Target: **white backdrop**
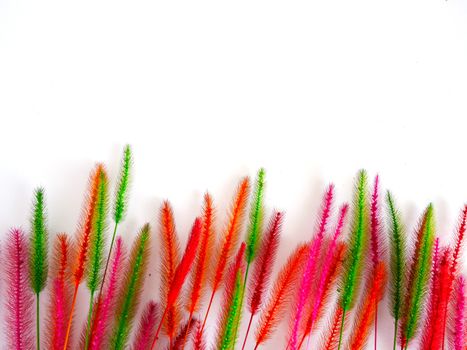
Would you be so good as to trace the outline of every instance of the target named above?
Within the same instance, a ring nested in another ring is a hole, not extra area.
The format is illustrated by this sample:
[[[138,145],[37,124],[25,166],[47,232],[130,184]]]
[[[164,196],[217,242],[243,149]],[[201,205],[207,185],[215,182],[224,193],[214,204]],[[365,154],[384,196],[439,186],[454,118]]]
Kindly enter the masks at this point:
[[[465,147],[467,104],[467,4],[466,0],[318,1],[158,1],[0,1],[0,231],[2,238],[10,226],[28,226],[32,190],[39,185],[46,186],[51,232],[74,232],[89,171],[95,161],[105,161],[114,180],[123,144],[131,143],[135,153],[135,173],[128,218],[120,230],[128,242],[144,221],[156,224],[156,214],[163,198],[172,200],[179,230],[184,242],[192,219],[197,214],[204,191],[208,188],[216,199],[220,220],[240,176],[253,175],[260,166],[267,168],[267,207],[286,210],[286,219],[279,261],[283,261],[297,242],[310,237],[322,192],[329,181],[335,182],[339,201],[349,200],[355,171],[364,166],[372,177],[379,172],[382,186],[395,192],[410,230],[425,205],[431,201],[435,204],[438,231],[443,242],[448,242],[461,207],[467,199]],[[380,349],[388,348],[393,330],[386,308],[381,310]],[[147,280],[145,298],[157,297],[157,253],[153,246],[152,277]],[[85,308],[87,293],[82,287],[79,308]]]

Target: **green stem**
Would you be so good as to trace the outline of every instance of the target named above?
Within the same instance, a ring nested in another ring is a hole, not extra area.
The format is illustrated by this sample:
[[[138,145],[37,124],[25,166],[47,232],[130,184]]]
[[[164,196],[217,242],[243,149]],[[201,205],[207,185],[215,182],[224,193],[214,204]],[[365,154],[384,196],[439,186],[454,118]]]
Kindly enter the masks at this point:
[[[93,310],[93,303],[94,295],[94,291],[91,291],[90,300],[88,317],[86,330],[85,341],[85,350],[87,350],[89,346],[89,336]]]
[[[346,311],[344,308],[343,312],[341,324],[340,328],[339,341],[338,346],[338,350],[340,350],[342,342],[343,334],[344,325],[345,319]]]
[[[40,293],[38,293],[40,292],[36,293],[36,329],[37,337],[36,335],[37,340],[37,344],[36,349],[39,350],[40,350]]]
[[[398,319],[395,319],[394,334],[393,346],[393,350],[396,350],[397,336],[398,323]]]

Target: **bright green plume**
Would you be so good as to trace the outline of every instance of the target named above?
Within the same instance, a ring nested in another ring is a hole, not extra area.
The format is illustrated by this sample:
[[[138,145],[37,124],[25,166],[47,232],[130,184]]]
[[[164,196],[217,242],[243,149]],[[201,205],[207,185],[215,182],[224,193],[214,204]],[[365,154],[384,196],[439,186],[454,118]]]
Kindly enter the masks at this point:
[[[101,282],[104,253],[105,235],[108,226],[107,222],[108,210],[108,181],[106,173],[102,171],[99,178],[95,212],[93,220],[93,230],[91,236],[87,272],[88,272],[87,279],[87,285],[92,294],[97,290]]]
[[[363,264],[363,259],[367,238],[369,211],[369,207],[367,195],[367,173],[362,169],[358,174],[354,201],[353,206],[353,217],[351,230],[348,245],[348,252],[344,263],[344,267],[342,283],[341,305],[344,311],[348,311],[353,307]]]
[[[260,239],[260,237],[263,225],[264,213],[264,206],[263,202],[265,183],[265,171],[262,167],[258,172],[255,184],[254,194],[252,203],[251,207],[249,224],[247,233],[246,248],[246,260],[249,265],[252,262],[256,256]]]
[[[44,192],[44,188],[39,188],[35,191],[31,224],[30,247],[29,270],[30,283],[35,295],[39,293],[45,288],[48,274],[48,236]]]
[[[116,224],[119,224],[123,219],[126,213],[127,207],[128,193],[130,180],[132,161],[132,155],[130,145],[125,145],[124,152],[119,175],[118,183],[116,191],[113,212],[113,218]]]

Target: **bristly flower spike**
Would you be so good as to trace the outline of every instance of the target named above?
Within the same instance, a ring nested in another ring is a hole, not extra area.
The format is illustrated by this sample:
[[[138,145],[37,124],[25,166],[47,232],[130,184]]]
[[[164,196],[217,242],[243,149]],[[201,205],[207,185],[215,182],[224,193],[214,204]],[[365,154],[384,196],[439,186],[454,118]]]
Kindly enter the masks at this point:
[[[396,348],[399,322],[402,315],[403,299],[403,295],[405,286],[406,244],[405,230],[398,210],[395,205],[393,197],[388,190],[386,197],[388,217],[390,258],[390,276],[389,280],[390,298],[390,310],[391,314],[394,319],[394,331],[393,350],[397,349]]]
[[[173,211],[172,207],[168,201],[164,201],[160,210],[160,247],[161,263],[160,272],[161,276],[160,293],[162,308],[165,309],[172,281],[175,275],[176,268],[180,261],[180,244],[176,229]],[[169,343],[172,342],[181,319],[180,310],[180,306],[178,301],[168,309],[163,322],[163,330],[169,339]]]
[[[249,285],[249,289],[248,308],[251,314],[242,349],[246,348],[245,347],[253,319],[260,310],[262,306],[271,275],[279,244],[280,237],[284,213],[280,212],[274,212],[271,218],[266,232],[263,237],[257,259],[255,262],[251,283]]]
[[[258,171],[255,183],[249,218],[249,224],[247,229],[245,259],[246,257],[246,271],[244,275],[243,287],[241,289],[240,305],[239,307],[242,311],[247,281],[249,276],[250,266],[256,257],[258,253],[259,241],[260,243],[264,217],[264,200],[265,178],[265,170],[262,168]],[[240,321],[240,317],[235,326],[235,335],[237,334]]]
[[[104,271],[102,275],[97,302],[101,302],[102,293],[112,253],[118,226],[123,220],[127,211],[127,206],[132,169],[133,159],[130,145],[126,145],[124,148],[117,185],[115,192],[113,207],[113,212],[114,228],[109,249],[105,263]]]
[[[70,310],[71,289],[69,283],[69,277],[68,268],[71,251],[70,241],[66,234],[62,233],[57,235],[54,244],[51,267],[53,284],[50,293],[47,322],[47,335],[46,339],[47,349],[54,350],[62,350],[65,339],[68,317]]]
[[[320,253],[322,244],[327,227],[330,215],[331,215],[334,192],[334,186],[331,184],[325,192],[322,202],[321,215],[319,220],[316,234],[310,246],[307,260],[301,281],[298,293],[298,299],[295,314],[293,320],[293,325],[289,345],[291,350],[298,350],[298,339],[300,326],[304,311],[307,298],[311,290],[312,283],[318,262],[318,258]]]
[[[46,285],[48,273],[48,236],[44,189],[39,187],[35,192],[31,222],[30,248],[29,261],[29,277],[31,287],[36,297],[36,349],[40,349],[40,294]]]
[[[370,217],[370,243],[371,249],[372,273],[376,273],[378,265],[382,259],[382,234],[380,213],[379,192],[379,177],[378,175],[375,177],[373,190],[371,198]],[[375,300],[374,327],[374,349],[377,350],[378,317],[378,302],[380,301]]]
[[[139,325],[136,334],[132,350],[149,350],[151,345],[151,338],[154,333],[156,329],[158,316],[160,307],[159,304],[151,301],[146,304],[146,305],[143,311]]]
[[[303,244],[295,249],[288,259],[286,263],[281,269],[277,277],[267,302],[260,315],[259,322],[255,334],[256,341],[255,350],[270,338],[276,329],[281,319],[283,319],[285,311],[290,304],[292,300],[294,292],[300,279],[300,275],[302,271],[309,249],[309,245]]]
[[[444,350],[445,346],[445,341],[444,343],[445,336],[447,317],[449,299],[452,293],[453,289],[453,285],[456,278],[458,274],[458,270],[459,260],[461,260],[462,253],[462,249],[464,245],[466,231],[467,229],[467,205],[465,205],[460,215],[458,227],[457,228],[455,245],[453,249],[450,265],[449,272],[449,276],[447,288],[447,302],[444,306],[444,313],[442,321],[443,322],[442,327],[442,350]]]
[[[210,194],[206,193],[204,197],[203,218],[203,224],[199,246],[203,248],[199,250],[194,265],[193,273],[192,273],[188,292],[186,297],[187,301],[185,307],[189,314],[188,321],[188,326],[190,325],[192,319],[195,311],[198,311],[205,291],[207,286],[209,269],[211,261],[210,260],[212,254],[215,237],[214,236],[214,222],[215,216],[212,198]],[[187,330],[191,328],[189,326]]]
[[[246,246],[243,242],[240,247],[235,260],[229,268],[226,280],[222,306],[222,311],[220,316],[217,334],[217,349],[222,350],[228,350],[235,347],[236,338],[235,329],[235,324],[239,317],[237,313],[241,312],[240,307],[240,301],[243,275],[245,271],[244,254],[245,254]]]
[[[312,330],[317,321],[326,299],[330,287],[340,271],[341,260],[345,252],[344,245],[339,245],[338,240],[343,230],[348,210],[348,204],[345,204],[340,207],[338,221],[331,242],[327,249],[328,251],[324,259],[323,266],[319,279],[318,287],[314,296],[314,301],[309,309],[309,314],[299,347],[300,348],[305,338]]]
[[[361,170],[357,176],[353,213],[353,217],[351,230],[348,245],[348,253],[344,263],[344,268],[342,278],[341,298],[340,302],[342,310],[342,317],[339,337],[338,350],[340,350],[346,315],[350,311],[354,304],[358,288],[363,262],[363,256],[366,244],[368,224],[368,213],[369,215],[367,192],[367,175],[365,170]]]
[[[376,307],[384,295],[384,291],[386,286],[387,278],[386,267],[381,261],[371,273],[365,289],[365,293],[362,299],[361,306],[359,307],[358,314],[350,339],[349,349],[356,350],[360,350],[364,349],[373,321],[376,311]]]
[[[31,289],[27,287],[28,278],[27,273],[27,269],[28,245],[24,233],[19,229],[12,229],[9,234],[6,249],[6,270],[7,300],[6,304],[7,312],[8,338],[8,348],[14,350],[28,350],[33,349],[33,336],[31,329],[33,310],[33,295]]]
[[[450,309],[452,313],[450,332],[450,336],[449,338],[452,350],[465,350],[467,347],[467,299],[467,284],[464,276],[460,275],[456,279],[454,285],[454,294],[451,300],[451,305]]]
[[[145,224],[140,231],[133,245],[125,274],[122,288],[116,304],[115,321],[111,338],[110,340],[111,348],[117,350],[121,350],[126,348],[128,339],[136,312],[137,308],[139,304],[146,273],[147,262],[149,257],[150,233],[150,228],[149,224]]]
[[[105,284],[102,299],[97,301],[94,309],[92,326],[90,329],[88,349],[93,350],[98,350],[107,345],[106,341],[111,320],[113,319],[112,312],[116,305],[117,293],[120,287],[123,277],[123,268],[126,257],[125,248],[121,237],[117,237],[115,244],[115,248],[112,255],[109,273],[109,277]]]
[[[220,287],[224,277],[224,272],[236,249],[239,239],[239,235],[242,225],[248,198],[250,185],[250,181],[248,177],[244,177],[241,181],[236,192],[229,214],[229,219],[223,234],[219,243],[218,255],[215,259],[214,272],[211,283],[212,292],[210,298],[208,306],[201,329],[202,331],[204,329],[212,304],[215,295]]]
[[[95,212],[100,180],[101,180],[101,173],[104,172],[104,168],[102,164],[97,164],[95,168],[92,172],[89,181],[89,187],[87,195],[85,199],[85,203],[82,215],[82,220],[78,229],[78,242],[76,255],[72,270],[73,270],[73,278],[74,290],[70,313],[67,328],[63,350],[67,349],[71,328],[78,290],[83,278],[88,257],[89,250]]]
[[[432,257],[432,251],[434,243],[434,216],[432,203],[427,208],[420,223],[415,244],[415,250],[411,260],[411,265],[409,271],[404,306],[403,310],[400,335],[401,349],[407,349],[409,343],[417,333],[420,323],[421,314],[425,303],[430,273],[430,269]]]
[[[198,251],[202,228],[202,222],[201,218],[196,218],[191,230],[189,238],[182,258],[177,267],[169,288],[165,308],[160,321],[152,343],[151,349],[155,348],[162,325],[169,309],[175,304],[190,271]]]
[[[92,233],[90,239],[90,244],[89,257],[87,263],[87,285],[90,292],[90,299],[87,325],[85,333],[85,350],[88,350],[89,340],[89,334],[93,311],[94,297],[96,291],[100,284],[103,264],[105,239],[105,235],[107,227],[108,201],[108,181],[106,172],[103,169],[100,174],[96,204],[94,216]]]

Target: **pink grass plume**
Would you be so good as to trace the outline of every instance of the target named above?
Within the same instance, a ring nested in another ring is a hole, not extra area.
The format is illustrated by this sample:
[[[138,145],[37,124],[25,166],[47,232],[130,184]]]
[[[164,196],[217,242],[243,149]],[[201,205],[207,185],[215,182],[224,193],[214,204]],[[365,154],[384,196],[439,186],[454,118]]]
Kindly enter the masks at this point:
[[[27,260],[28,245],[24,233],[19,229],[12,229],[9,233],[6,249],[6,284],[7,292],[6,313],[8,340],[8,348],[12,350],[29,350],[34,348],[34,334],[32,326],[34,311],[33,306],[34,306],[32,290],[28,287],[28,271]]]
[[[116,241],[110,268],[110,274],[103,292],[103,298],[98,302],[94,313],[92,326],[89,337],[89,350],[97,350],[102,348],[106,343],[108,332],[112,318],[112,312],[115,306],[117,296],[117,292],[121,283],[122,277],[122,273],[125,257],[125,251],[122,238],[118,237]]]
[[[309,253],[303,274],[298,294],[298,300],[295,315],[293,321],[293,325],[289,344],[291,350],[298,350],[298,340],[300,325],[304,310],[307,298],[311,289],[319,254],[330,215],[332,206],[333,194],[334,186],[331,184],[328,188],[323,198],[322,211],[318,226],[317,232],[310,247]]]
[[[137,329],[135,338],[134,343],[131,349],[134,350],[149,350],[151,345],[152,336],[156,329],[158,316],[160,307],[156,302],[149,301],[143,311],[140,322]]]

